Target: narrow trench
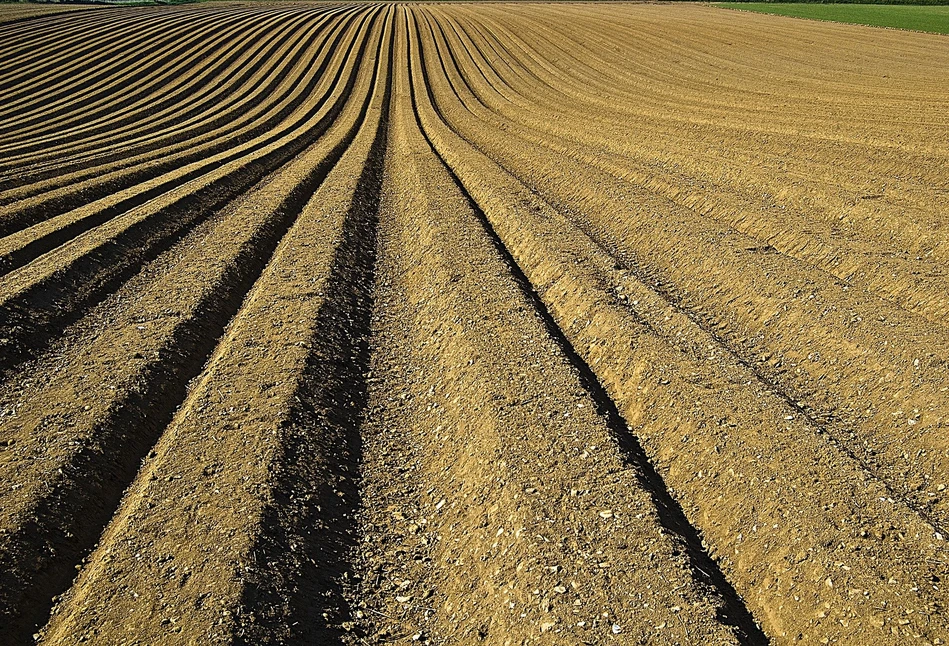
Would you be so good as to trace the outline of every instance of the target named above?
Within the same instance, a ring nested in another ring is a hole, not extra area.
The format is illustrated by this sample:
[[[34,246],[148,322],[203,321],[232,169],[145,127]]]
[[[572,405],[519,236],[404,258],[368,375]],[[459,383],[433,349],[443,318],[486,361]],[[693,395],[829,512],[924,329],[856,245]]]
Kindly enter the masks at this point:
[[[32,521],[15,534],[5,536],[0,554],[0,643],[29,643],[31,634],[47,620],[53,604],[51,598],[67,589],[75,575],[74,565],[91,551],[138,470],[142,459],[170,422],[187,393],[188,382],[200,374],[228,324],[272,256],[279,243],[324,179],[350,144],[367,115],[371,92],[364,100],[359,117],[338,147],[295,188],[276,212],[280,214],[253,243],[247,245],[224,282],[225,288],[202,303],[203,314],[179,327],[170,345],[175,349],[145,375],[136,393],[116,407],[115,413],[96,429],[96,445],[84,447],[32,515]]]
[[[69,240],[120,215],[240,158],[249,156],[278,140],[286,129],[276,130],[291,113],[306,101],[308,94],[317,86],[331,61],[332,56],[327,56],[298,100],[241,136],[240,141],[249,141],[256,137],[266,137],[249,149],[225,155],[211,166],[203,166],[130,196],[118,203],[81,220],[51,232],[27,245],[0,258],[0,274],[9,273]],[[0,235],[8,235],[76,209],[135,185],[145,183],[196,160],[211,157],[233,147],[239,142],[225,139],[196,157],[187,154],[130,176],[120,181],[89,188],[78,193],[38,204],[10,214],[0,221]],[[236,185],[231,176],[203,190],[213,196],[213,202],[200,209],[195,209],[195,204],[200,204],[201,194],[186,197],[171,209],[212,212],[250,186],[246,181]],[[316,137],[302,137],[282,151],[265,156],[259,165],[266,170],[252,174],[257,180],[291,158]],[[315,136],[328,128],[343,102],[339,102],[312,131]],[[313,117],[325,104],[332,92],[331,86],[322,100],[315,104],[299,119],[298,124]],[[345,66],[340,65],[332,86],[339,85]],[[346,29],[341,29],[329,47],[336,48]],[[359,41],[354,39],[349,46],[351,51]],[[275,130],[267,136],[268,129]]]
[[[193,228],[206,220],[313,143],[329,128],[351,96],[356,77],[355,71],[347,80],[344,91],[338,102],[314,128],[311,134],[269,154],[251,169],[241,174],[229,175],[202,190],[183,198],[166,213],[141,222],[111,241],[98,253],[81,259],[57,278],[55,285],[44,284],[23,294],[13,302],[0,309],[0,330],[5,338],[0,342],[0,375],[7,376],[21,363],[37,356],[46,349],[62,328],[74,323],[144,266],[184,238]],[[80,223],[82,230],[68,232],[72,236],[121,214],[110,209],[107,214],[96,216]],[[367,35],[356,57],[355,70],[362,63],[368,43]],[[339,83],[346,66],[341,66],[333,85]],[[129,255],[127,251],[137,246],[136,253]],[[311,114],[320,108],[316,105]]]
[[[233,147],[236,142],[245,142],[264,135],[271,129],[275,128],[299,107],[300,100],[286,106],[277,113],[255,125],[237,138],[231,133],[225,132],[222,139],[209,148],[198,153],[190,153],[186,150],[170,160],[162,160],[157,164],[131,174],[116,182],[86,188],[79,192],[51,199],[6,215],[0,221],[0,235],[6,236],[45,220],[157,177],[163,173],[224,152]],[[0,191],[13,189],[22,185],[59,177],[66,173],[85,170],[90,162],[81,162],[40,174],[0,180]],[[113,208],[128,210],[140,205],[173,187],[192,179],[197,175],[187,175],[148,191],[137,193]],[[273,81],[265,88],[253,87],[247,93],[247,98],[265,98],[269,101],[279,98],[267,94],[273,92],[280,83]],[[301,94],[301,100],[315,88],[333,58],[327,56],[307,86],[306,92]],[[331,42],[327,41],[323,46],[330,51],[338,47],[352,19],[348,17]],[[188,135],[199,136],[226,125],[227,121],[215,119]],[[127,157],[129,151],[123,150],[103,158],[95,157],[93,164],[111,164]],[[174,135],[170,145],[180,144],[181,135]],[[0,200],[0,207],[16,202]],[[274,140],[269,138],[254,150]],[[231,156],[220,161],[224,163],[236,157]],[[146,153],[152,150],[145,142]],[[290,60],[287,64],[295,64],[297,60]],[[11,271],[5,264],[3,271]]]
[[[880,473],[878,468],[861,457],[849,447],[846,439],[840,439],[832,429],[833,412],[814,412],[798,401],[806,399],[806,393],[793,394],[790,389],[779,382],[780,374],[771,376],[756,366],[754,360],[742,352],[738,343],[730,342],[728,338],[715,331],[714,326],[700,313],[687,307],[676,293],[674,288],[632,260],[620,257],[609,249],[576,218],[567,217],[597,248],[614,261],[617,267],[629,272],[634,278],[655,294],[670,307],[685,316],[712,339],[720,350],[750,373],[763,389],[782,401],[810,425],[815,432],[859,467],[885,489],[889,497],[899,502],[926,522],[938,533],[947,535],[946,527],[923,507],[892,486],[890,479]],[[528,187],[539,199],[544,200],[532,187]],[[831,421],[822,421],[821,416]]]
[[[377,252],[378,217],[389,126],[393,62],[390,54],[380,122],[343,226],[341,239],[326,287],[327,300],[319,311],[314,339],[318,342],[308,359],[296,406],[286,427],[280,430],[285,449],[280,461],[274,502],[264,514],[264,530],[253,550],[255,567],[241,601],[241,615],[235,637],[235,644],[280,643],[339,643],[352,616],[343,588],[353,575],[351,555],[357,541],[356,511],[360,505],[359,472],[363,457],[361,429],[368,402],[368,382],[371,354],[370,342]]]
[[[695,577],[714,588],[724,602],[718,613],[718,620],[734,629],[741,642],[752,646],[767,645],[769,641],[735,589],[728,581],[718,565],[704,549],[699,531],[688,521],[680,505],[669,492],[666,484],[649,459],[639,440],[632,433],[618,409],[590,367],[577,352],[560,328],[538,294],[481,209],[446,162],[438,157],[449,171],[524,294],[532,304],[543,322],[547,332],[560,348],[579,375],[581,383],[594,401],[598,412],[605,421],[628,463],[634,466],[638,481],[648,491],[657,510],[661,526],[682,539]]]
[[[196,116],[206,113],[214,107],[214,98],[202,97],[199,102],[188,100],[184,106],[182,93],[188,90],[179,86],[172,94],[166,93],[156,100],[150,102],[146,113],[127,111],[127,107],[136,101],[127,97],[122,104],[113,106],[108,110],[115,115],[122,109],[124,115],[114,121],[101,123],[93,127],[83,127],[80,135],[59,136],[54,145],[72,144],[70,155],[95,151],[94,144],[90,140],[124,126],[136,124],[162,110],[177,107],[181,110],[175,115],[179,123]],[[250,78],[260,70],[270,56],[289,40],[302,23],[298,23],[290,28],[275,41],[268,42],[253,51],[260,52],[266,50],[266,54],[258,57],[255,64],[234,70],[220,78],[240,57],[251,52],[255,39],[245,41],[238,47],[217,58],[212,68],[206,69],[193,77],[191,82],[207,82],[208,79],[218,77],[221,84],[229,84]],[[18,157],[42,151],[49,147],[48,143],[28,140],[25,144],[18,142],[12,154]],[[59,133],[61,129],[43,131],[42,136],[48,136],[50,132]],[[47,175],[55,177],[58,169],[50,169]],[[36,137],[38,133],[30,132],[30,138]],[[12,152],[5,150],[3,156],[9,156]],[[149,129],[140,132],[148,132],[154,127],[149,123]],[[7,161],[0,169],[11,166]],[[38,181],[31,177],[30,183]],[[240,28],[236,23],[230,26]],[[103,117],[101,112],[96,118]],[[83,118],[83,123],[89,123]]]
[[[847,445],[846,439],[839,439],[829,424],[820,418],[833,419],[833,413],[811,411],[797,401],[806,398],[806,393],[793,397],[791,392],[779,382],[778,377],[773,378],[757,367],[752,359],[746,357],[738,345],[717,332],[704,316],[685,305],[672,287],[636,263],[608,248],[601,240],[582,220],[572,216],[552,203],[520,174],[505,166],[504,168],[523,183],[538,200],[550,206],[562,214],[601,251],[614,261],[617,267],[627,271],[675,310],[683,314],[700,329],[709,335],[719,348],[751,373],[764,389],[780,399],[810,424],[815,431],[882,485],[892,499],[897,500],[928,523],[939,533],[947,535],[946,528],[923,507],[895,489],[887,478],[879,473],[879,469],[861,457]],[[651,324],[630,309],[630,313],[658,336],[662,336]],[[473,89],[468,87],[472,94],[487,111],[494,112],[482,103]],[[461,69],[449,47],[449,53],[459,74]],[[463,137],[461,137],[476,149],[485,154],[481,147]],[[456,90],[455,97],[461,99]],[[834,280],[840,280],[835,276],[830,276]]]
[[[660,522],[664,528],[682,539],[695,578],[709,585],[717,591],[723,601],[717,619],[734,630],[737,638],[744,644],[751,646],[767,646],[770,642],[737,592],[727,579],[717,563],[704,549],[700,533],[688,520],[679,504],[670,493],[664,481],[651,462],[639,441],[630,431],[620,412],[590,367],[581,357],[558,325],[541,298],[482,210],[454,171],[438,151],[421,125],[415,100],[415,89],[413,84],[413,105],[417,123],[430,147],[446,169],[474,212],[526,298],[530,301],[543,322],[548,333],[561,349],[578,374],[582,384],[594,401],[599,414],[603,417],[628,463],[634,466],[639,482],[649,493],[657,509]]]

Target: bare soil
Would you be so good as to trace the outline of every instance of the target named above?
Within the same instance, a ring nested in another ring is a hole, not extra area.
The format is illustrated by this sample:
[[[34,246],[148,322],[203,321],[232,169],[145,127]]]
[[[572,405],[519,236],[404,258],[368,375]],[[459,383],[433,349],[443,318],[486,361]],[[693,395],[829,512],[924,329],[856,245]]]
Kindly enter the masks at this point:
[[[949,637],[944,580],[949,574],[949,299],[949,50],[940,36],[781,20],[694,5],[596,4],[347,5],[298,2],[100,9],[43,16],[0,4],[0,463],[0,642],[12,644],[426,643],[431,644],[945,644]]]

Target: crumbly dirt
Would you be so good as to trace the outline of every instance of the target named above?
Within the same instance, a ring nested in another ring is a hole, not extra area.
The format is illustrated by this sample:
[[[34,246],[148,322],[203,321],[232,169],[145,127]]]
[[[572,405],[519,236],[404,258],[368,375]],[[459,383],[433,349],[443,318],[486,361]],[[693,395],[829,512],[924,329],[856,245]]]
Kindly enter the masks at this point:
[[[691,4],[465,4],[371,5],[289,2],[89,10],[0,4],[0,426],[0,642],[134,644],[385,643],[470,644],[944,644],[949,638],[944,581],[949,574],[949,298],[949,129],[946,37],[744,14]]]

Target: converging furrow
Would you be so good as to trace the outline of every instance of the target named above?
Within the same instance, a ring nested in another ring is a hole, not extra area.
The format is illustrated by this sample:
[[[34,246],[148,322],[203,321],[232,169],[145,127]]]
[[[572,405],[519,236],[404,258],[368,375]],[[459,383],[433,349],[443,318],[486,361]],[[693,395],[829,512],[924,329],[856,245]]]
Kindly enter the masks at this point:
[[[949,210],[949,53],[941,36],[789,19],[684,3],[344,3],[297,0],[160,6],[0,5],[0,643],[80,644],[664,644],[946,644],[949,639],[949,434]]]

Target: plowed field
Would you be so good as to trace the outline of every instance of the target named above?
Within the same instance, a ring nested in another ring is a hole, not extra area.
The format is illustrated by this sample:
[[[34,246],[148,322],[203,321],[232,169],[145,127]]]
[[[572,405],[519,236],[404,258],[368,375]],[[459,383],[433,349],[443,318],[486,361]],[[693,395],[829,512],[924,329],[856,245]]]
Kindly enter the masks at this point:
[[[939,36],[787,20],[693,5],[416,4],[234,4],[98,9],[0,23],[0,644],[428,643],[433,644],[942,644],[949,641],[949,549],[949,40]]]

